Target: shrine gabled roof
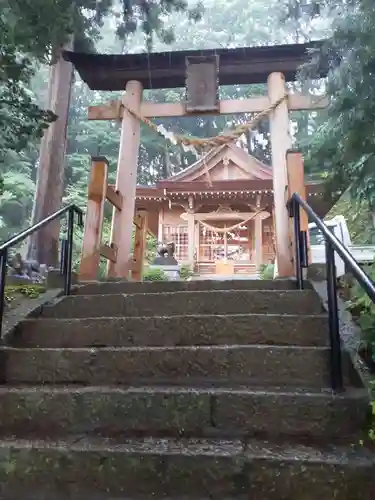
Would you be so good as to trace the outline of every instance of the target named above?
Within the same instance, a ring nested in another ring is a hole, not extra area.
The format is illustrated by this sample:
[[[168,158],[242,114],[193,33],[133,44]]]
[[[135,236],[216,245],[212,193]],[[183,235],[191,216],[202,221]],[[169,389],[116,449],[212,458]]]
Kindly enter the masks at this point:
[[[145,89],[157,89],[185,87],[186,71],[186,57],[219,55],[219,85],[253,84],[266,83],[269,73],[282,71],[287,81],[293,81],[300,66],[310,59],[311,50],[320,48],[324,41],[317,41],[306,44],[277,45],[254,47],[245,47],[229,49],[218,49],[179,51],[156,53],[125,54],[113,55],[64,51],[64,59],[72,62],[82,79],[93,90],[115,91],[124,90],[126,83],[132,80],[140,81]],[[324,77],[327,72],[326,68],[320,68],[320,76]]]
[[[262,162],[255,157],[249,154],[244,149],[232,143],[219,146],[210,150],[207,154],[203,156],[194,163],[184,169],[176,174],[164,180],[167,182],[191,182],[197,180],[216,168],[223,162],[225,157],[234,164],[229,168],[237,167],[241,169],[248,179],[253,180],[259,179],[260,180],[272,179],[272,168],[268,165]],[[221,179],[225,181],[230,179]]]

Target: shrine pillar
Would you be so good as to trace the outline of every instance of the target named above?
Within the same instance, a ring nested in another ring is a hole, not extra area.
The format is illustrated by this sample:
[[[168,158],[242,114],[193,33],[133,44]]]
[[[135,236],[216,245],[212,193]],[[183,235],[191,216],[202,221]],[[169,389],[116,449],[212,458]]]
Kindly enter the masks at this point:
[[[188,216],[188,257],[189,265],[193,266],[196,252],[195,235],[195,217],[194,213],[189,213]]]
[[[195,202],[193,197],[189,195],[188,200],[187,214],[188,232],[188,260],[189,264],[193,269],[195,260],[196,250],[196,241],[195,222],[196,224],[195,215]]]
[[[158,239],[158,243],[163,243],[164,233],[164,207],[162,206],[159,211],[158,218],[158,233],[157,237]]]
[[[224,253],[224,257],[223,261],[226,262],[228,261],[228,235],[226,231],[223,234],[223,241]],[[226,229],[226,224],[224,224],[224,229]]]
[[[288,185],[286,159],[287,152],[292,146],[292,140],[289,130],[289,124],[288,103],[285,98],[269,116],[273,180],[274,204],[275,221],[276,253],[278,277],[289,277],[294,275],[289,238],[289,217],[286,205],[286,190]],[[272,103],[283,97],[286,92],[285,78],[282,73],[276,72],[269,75],[268,80],[268,94],[270,102]]]
[[[200,226],[199,222],[196,222],[195,225],[195,249],[194,264],[200,260]]]
[[[255,252],[256,266],[256,270],[259,271],[261,266],[263,263],[263,237],[262,239],[263,233],[263,228],[262,219],[260,214],[258,214],[255,218],[255,232]]]
[[[118,250],[117,258],[117,262],[110,262],[108,266],[108,276],[113,277],[128,277],[129,272],[132,260],[132,240],[137,178],[137,171],[140,136],[140,122],[124,109],[122,121],[119,155],[117,171],[116,188],[123,196],[123,205],[121,211],[114,210],[112,220],[111,243],[117,246]],[[129,81],[126,86],[126,91],[123,97],[123,102],[133,110],[139,111],[142,98],[142,84],[137,81]]]

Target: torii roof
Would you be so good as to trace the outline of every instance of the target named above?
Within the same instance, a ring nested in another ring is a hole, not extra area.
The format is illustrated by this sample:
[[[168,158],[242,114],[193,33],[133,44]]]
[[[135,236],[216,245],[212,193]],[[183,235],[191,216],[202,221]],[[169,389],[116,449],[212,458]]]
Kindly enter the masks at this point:
[[[282,72],[287,81],[294,81],[300,66],[310,60],[312,50],[322,47],[323,41],[315,41],[304,44],[294,44],[245,47],[226,49],[220,48],[214,49],[164,52],[160,53],[120,54],[104,54],[82,53],[64,51],[65,60],[72,62],[82,79],[93,90],[119,91],[124,90],[127,82],[131,80],[140,81],[145,89],[179,88],[185,86],[186,76],[186,57],[218,55],[220,59],[219,68],[219,85],[231,85],[265,83],[269,74],[273,72]],[[326,76],[328,68],[320,67],[318,73],[321,77]]]

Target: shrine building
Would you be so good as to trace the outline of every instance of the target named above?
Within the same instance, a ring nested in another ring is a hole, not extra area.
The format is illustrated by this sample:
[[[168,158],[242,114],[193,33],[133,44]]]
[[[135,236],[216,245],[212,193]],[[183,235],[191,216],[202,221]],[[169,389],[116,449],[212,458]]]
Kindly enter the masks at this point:
[[[275,243],[272,168],[249,154],[242,148],[233,144],[229,144],[214,148],[205,156],[180,172],[152,186],[137,186],[136,195],[136,209],[146,210],[152,216],[149,220],[150,230],[157,236],[159,242],[174,242],[176,246],[176,257],[180,264],[186,264],[201,274],[242,274],[258,273],[261,265],[275,262]],[[331,207],[331,203],[323,199],[323,185],[319,183],[306,183],[308,202],[320,217],[324,217]]]

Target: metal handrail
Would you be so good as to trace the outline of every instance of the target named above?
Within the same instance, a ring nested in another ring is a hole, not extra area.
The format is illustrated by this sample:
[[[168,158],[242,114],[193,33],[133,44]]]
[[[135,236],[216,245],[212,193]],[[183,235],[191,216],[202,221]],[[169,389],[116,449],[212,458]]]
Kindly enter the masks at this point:
[[[0,245],[0,338],[5,304],[5,284],[7,272],[7,268],[8,250],[51,222],[62,217],[63,215],[68,214],[68,222],[66,246],[63,258],[64,262],[62,267],[64,278],[64,294],[69,296],[71,289],[72,259],[73,253],[73,241],[74,219],[74,215],[77,214],[78,218],[77,222],[78,226],[83,227],[83,211],[75,205],[71,204],[60,209],[44,219],[25,230],[19,233]]]
[[[341,356],[341,340],[339,330],[338,308],[337,297],[337,285],[335,259],[335,251],[339,255],[358,282],[364,289],[373,302],[375,303],[375,284],[371,278],[366,274],[348,250],[337,237],[333,234],[305,200],[300,197],[298,193],[294,193],[288,201],[287,206],[290,217],[294,218],[295,257],[297,285],[299,289],[303,289],[303,277],[302,268],[308,267],[307,248],[307,236],[306,231],[301,231],[300,224],[300,207],[307,213],[309,220],[315,223],[324,236],[326,251],[326,270],[329,325],[330,344],[331,350],[331,382],[333,390],[339,391],[343,389],[342,361]]]

